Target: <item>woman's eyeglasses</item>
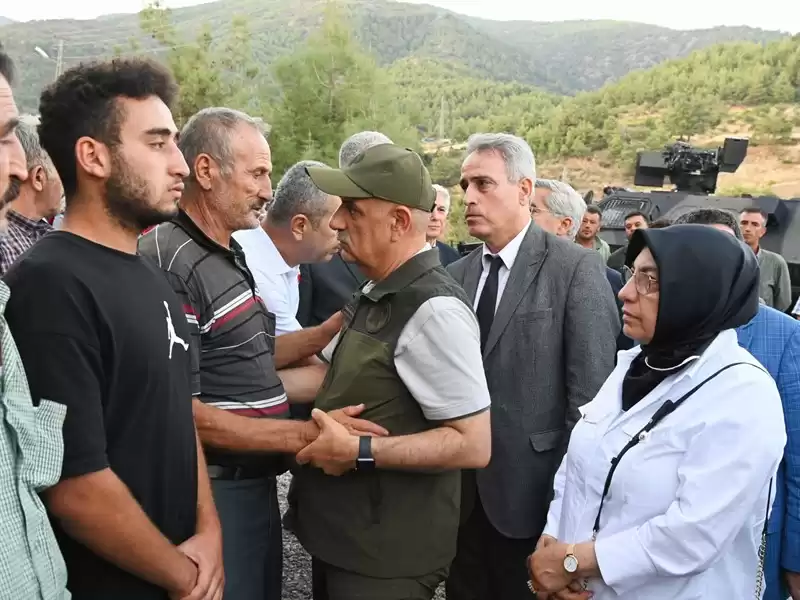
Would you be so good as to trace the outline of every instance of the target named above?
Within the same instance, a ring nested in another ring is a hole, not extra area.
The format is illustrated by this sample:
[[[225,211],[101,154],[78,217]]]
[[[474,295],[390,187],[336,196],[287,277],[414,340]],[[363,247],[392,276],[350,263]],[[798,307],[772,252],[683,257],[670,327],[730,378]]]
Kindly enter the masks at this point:
[[[647,295],[658,291],[658,279],[652,275],[644,271],[635,271],[626,266],[623,266],[622,271],[623,279],[626,284],[633,278],[635,288],[640,295]]]

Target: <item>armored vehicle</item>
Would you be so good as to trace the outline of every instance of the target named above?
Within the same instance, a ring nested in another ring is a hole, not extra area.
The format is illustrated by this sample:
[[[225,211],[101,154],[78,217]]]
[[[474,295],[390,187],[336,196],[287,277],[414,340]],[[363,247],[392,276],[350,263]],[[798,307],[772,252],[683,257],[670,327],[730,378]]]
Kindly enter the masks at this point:
[[[634,211],[642,211],[651,221],[661,218],[672,220],[687,212],[700,208],[720,208],[738,212],[747,207],[757,207],[768,215],[766,235],[762,239],[762,246],[783,256],[788,263],[793,290],[793,302],[800,294],[800,198],[785,200],[773,196],[745,197],[729,197],[713,195],[716,190],[717,177],[720,172],[735,172],[746,156],[748,139],[727,138],[723,146],[714,150],[696,149],[683,142],[677,142],[658,152],[641,152],[637,155],[635,185],[646,187],[662,187],[666,176],[675,187],[673,191],[636,192],[618,188],[609,188],[607,195],[596,204],[604,212],[600,235],[613,250],[625,244],[624,220],[626,215]]]

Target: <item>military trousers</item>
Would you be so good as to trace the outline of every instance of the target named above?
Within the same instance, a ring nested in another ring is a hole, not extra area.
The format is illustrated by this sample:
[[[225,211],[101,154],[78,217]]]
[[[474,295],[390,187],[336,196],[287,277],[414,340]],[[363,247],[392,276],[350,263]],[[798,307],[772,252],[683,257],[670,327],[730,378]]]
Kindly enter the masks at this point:
[[[374,578],[343,570],[323,562],[313,558],[312,569],[313,600],[432,600],[439,585],[447,578],[448,568],[443,568],[421,577],[388,579]]]

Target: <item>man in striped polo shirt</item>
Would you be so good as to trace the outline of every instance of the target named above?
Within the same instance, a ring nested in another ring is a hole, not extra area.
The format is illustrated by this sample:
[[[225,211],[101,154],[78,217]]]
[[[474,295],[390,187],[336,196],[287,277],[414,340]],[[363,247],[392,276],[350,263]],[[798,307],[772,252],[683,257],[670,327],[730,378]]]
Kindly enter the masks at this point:
[[[191,332],[189,341],[195,421],[206,452],[213,492],[223,529],[223,550],[226,580],[224,595],[227,600],[279,600],[281,595],[282,563],[281,532],[275,477],[287,469],[283,453],[295,453],[317,438],[318,430],[313,421],[290,421],[286,396],[310,399],[288,376],[285,387],[275,369],[322,362],[315,357],[340,329],[341,317],[336,315],[321,325],[282,336],[276,345],[275,316],[266,309],[239,244],[231,237],[234,231],[258,227],[265,205],[271,198],[271,152],[259,122],[240,112],[224,108],[208,108],[194,115],[182,129],[179,144],[190,170],[177,218],[148,232],[140,241],[140,252],[156,260],[181,299]],[[349,427],[370,429],[368,424],[352,418],[358,411],[350,408],[330,414]]]

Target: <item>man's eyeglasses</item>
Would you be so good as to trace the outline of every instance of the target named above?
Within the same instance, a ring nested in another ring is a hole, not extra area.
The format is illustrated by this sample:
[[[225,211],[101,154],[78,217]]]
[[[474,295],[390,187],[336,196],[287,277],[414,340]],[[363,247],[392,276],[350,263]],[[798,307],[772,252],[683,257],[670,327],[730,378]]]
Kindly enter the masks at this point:
[[[535,216],[541,214],[547,214],[551,212],[547,209],[543,209],[531,203],[531,207],[530,211],[532,216]]]
[[[657,292],[659,290],[658,279],[652,275],[644,271],[635,271],[626,266],[623,266],[622,271],[623,279],[626,284],[632,279],[634,280],[634,285],[637,291],[641,295],[646,295]]]

